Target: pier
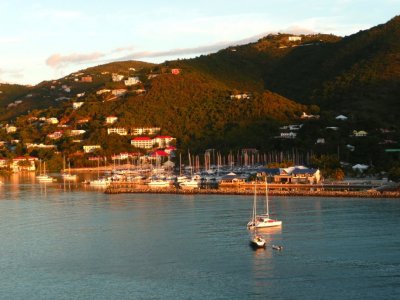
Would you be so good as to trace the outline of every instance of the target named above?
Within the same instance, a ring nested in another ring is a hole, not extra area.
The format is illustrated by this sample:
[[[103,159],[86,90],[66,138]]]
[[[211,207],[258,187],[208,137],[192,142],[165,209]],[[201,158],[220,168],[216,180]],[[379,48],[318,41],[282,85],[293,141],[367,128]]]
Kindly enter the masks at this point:
[[[268,184],[269,196],[291,196],[314,197],[335,197],[380,198],[400,198],[400,191],[379,191],[372,189],[368,186],[363,186],[364,190],[358,187],[346,185],[345,188],[341,185],[325,185],[321,184],[315,185],[304,185],[300,184],[296,185],[280,184]],[[147,185],[127,182],[113,182],[106,188],[105,193],[109,194],[132,193],[146,193],[169,194],[199,194],[222,195],[254,195],[254,184],[243,184],[235,186],[225,186],[216,188],[183,189],[173,186],[160,188],[148,187]],[[261,193],[265,191],[265,185],[259,183],[256,189]]]

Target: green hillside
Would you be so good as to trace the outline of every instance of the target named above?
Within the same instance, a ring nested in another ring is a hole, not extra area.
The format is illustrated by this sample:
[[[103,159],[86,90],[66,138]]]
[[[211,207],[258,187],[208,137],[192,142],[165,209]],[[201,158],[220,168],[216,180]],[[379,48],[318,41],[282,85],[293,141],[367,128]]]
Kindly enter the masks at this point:
[[[193,153],[200,153],[209,148],[216,148],[224,152],[246,148],[256,148],[262,151],[285,151],[310,155],[334,155],[337,159],[352,163],[365,163],[373,165],[378,170],[385,170],[399,162],[396,155],[388,154],[385,149],[399,147],[400,130],[400,84],[400,17],[396,17],[389,22],[344,38],[321,34],[294,36],[287,34],[271,34],[253,43],[229,47],[212,54],[190,59],[169,61],[159,64],[131,61],[114,62],[78,71],[63,78],[43,82],[33,87],[0,85],[0,121],[14,123],[20,128],[17,133],[10,135],[1,134],[5,140],[19,139],[23,142],[52,143],[46,136],[56,130],[57,126],[29,121],[36,117],[57,117],[65,128],[86,130],[79,143],[101,145],[105,155],[132,150],[129,136],[107,135],[106,116],[113,115],[119,117],[115,127],[130,128],[140,126],[161,126],[161,134],[176,137],[178,149],[185,151],[190,148]],[[71,138],[64,137],[54,142],[62,153],[73,153],[82,149],[82,144],[73,143]],[[112,73],[138,78],[140,83],[128,87],[124,82],[112,79]],[[299,119],[303,112],[319,115],[310,119]],[[334,119],[338,114],[345,114],[349,119],[344,122]],[[83,106],[78,109],[72,108],[74,102],[82,102]],[[367,133],[360,139],[354,134],[359,131]],[[17,152],[22,155],[28,151],[21,146]],[[296,130],[290,129],[289,124],[297,124]],[[114,92],[122,90],[124,94],[115,96]],[[291,138],[285,138],[284,134],[292,134]],[[179,70],[178,74],[172,74],[173,69]]]

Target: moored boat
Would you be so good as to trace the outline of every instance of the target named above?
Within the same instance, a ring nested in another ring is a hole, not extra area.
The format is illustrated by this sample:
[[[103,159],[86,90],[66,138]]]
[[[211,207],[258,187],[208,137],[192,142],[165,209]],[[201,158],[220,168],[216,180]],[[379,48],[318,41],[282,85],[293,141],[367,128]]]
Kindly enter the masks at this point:
[[[254,248],[265,248],[266,246],[266,240],[264,238],[257,234],[255,234],[251,236],[250,241],[250,246],[252,246]]]

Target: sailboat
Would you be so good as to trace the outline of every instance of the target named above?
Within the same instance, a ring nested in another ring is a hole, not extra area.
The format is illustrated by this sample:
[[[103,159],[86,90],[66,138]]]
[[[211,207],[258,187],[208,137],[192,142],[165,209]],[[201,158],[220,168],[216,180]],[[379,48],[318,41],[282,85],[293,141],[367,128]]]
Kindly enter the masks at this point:
[[[265,248],[266,246],[266,241],[263,237],[259,235],[255,232],[253,233],[250,239],[250,246],[252,246],[254,248]]]
[[[97,179],[89,181],[90,186],[105,187],[106,187],[111,184],[111,179],[107,177],[100,177],[100,172],[99,174],[100,166],[100,159],[99,157],[97,158],[98,164],[97,171],[98,175]]]
[[[62,174],[62,178],[65,180],[75,180],[77,179],[77,175],[75,174],[71,174],[70,166],[70,162],[68,162],[68,172],[63,172]],[[65,159],[64,161],[64,171],[65,169]]]
[[[250,240],[250,246],[252,246],[254,248],[265,248],[266,246],[266,241],[264,238],[257,234],[257,226],[254,231],[251,235]],[[256,185],[254,186],[255,190],[254,197],[252,214],[252,218],[250,222],[249,221],[248,226],[249,228],[249,224],[256,224],[257,219],[257,212],[256,214],[257,208],[257,202]]]
[[[41,168],[41,163],[39,160],[39,175],[36,176],[36,180],[37,178],[39,182],[52,182],[56,180],[52,177],[48,175],[47,176],[45,162],[43,162],[43,174]]]
[[[280,226],[282,225],[282,221],[274,219],[271,219],[269,215],[269,207],[268,190],[268,186],[267,179],[266,177],[265,184],[266,189],[265,191],[266,195],[264,208],[265,210],[263,214],[257,215],[256,210],[256,187],[255,190],[253,209],[253,214],[252,219],[248,222],[247,227],[250,228],[260,228],[273,227]]]

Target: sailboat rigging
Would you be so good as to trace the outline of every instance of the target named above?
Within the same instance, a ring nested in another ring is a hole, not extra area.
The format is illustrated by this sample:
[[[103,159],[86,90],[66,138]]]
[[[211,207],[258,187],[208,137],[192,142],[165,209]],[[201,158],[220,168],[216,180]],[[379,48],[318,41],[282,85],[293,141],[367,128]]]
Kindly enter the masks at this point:
[[[257,195],[256,188],[255,189],[254,201],[253,208],[253,214],[251,219],[248,223],[247,226],[249,229],[254,228],[260,228],[282,226],[282,221],[270,218],[269,209],[268,189],[267,176],[265,179],[265,195],[266,193],[265,200],[264,209],[265,209],[263,214],[257,215],[256,208],[256,193]]]

